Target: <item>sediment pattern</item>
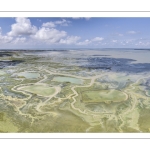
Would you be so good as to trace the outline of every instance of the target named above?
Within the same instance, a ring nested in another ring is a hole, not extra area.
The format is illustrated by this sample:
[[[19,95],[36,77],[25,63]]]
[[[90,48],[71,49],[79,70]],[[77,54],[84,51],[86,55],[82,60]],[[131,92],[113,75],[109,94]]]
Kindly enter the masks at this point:
[[[2,64],[0,71],[0,132],[33,132],[37,133],[44,132],[50,133],[63,132],[111,132],[150,132],[150,75],[147,69],[150,65],[146,62],[144,71],[144,64],[139,64],[138,68],[136,73],[137,64],[131,64],[132,60],[130,58],[130,63],[125,59],[103,58],[106,57],[110,57],[109,52],[107,56],[102,54],[97,55],[93,53],[88,55],[86,52],[80,52],[64,51],[66,52],[56,51],[15,51],[7,52],[7,56],[3,50],[0,63]]]

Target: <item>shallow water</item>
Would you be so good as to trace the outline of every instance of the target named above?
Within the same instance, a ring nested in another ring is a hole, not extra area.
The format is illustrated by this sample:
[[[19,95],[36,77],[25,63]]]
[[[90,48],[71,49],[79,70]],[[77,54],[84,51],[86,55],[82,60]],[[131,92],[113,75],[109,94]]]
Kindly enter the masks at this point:
[[[35,72],[22,72],[18,74],[18,76],[22,76],[28,79],[32,79],[40,77],[40,74]]]
[[[2,75],[6,74],[4,71],[0,70],[0,75]]]

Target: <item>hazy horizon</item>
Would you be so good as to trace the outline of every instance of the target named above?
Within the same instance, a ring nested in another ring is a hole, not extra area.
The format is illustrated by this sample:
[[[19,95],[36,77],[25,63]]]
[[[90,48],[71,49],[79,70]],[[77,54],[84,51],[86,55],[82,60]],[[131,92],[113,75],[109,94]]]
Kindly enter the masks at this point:
[[[137,47],[133,48],[89,48],[91,47],[87,48],[79,48],[81,47],[77,48],[46,48],[42,47],[44,48],[0,48],[0,50],[120,50],[118,49],[125,50],[150,50],[150,48],[135,48]]]

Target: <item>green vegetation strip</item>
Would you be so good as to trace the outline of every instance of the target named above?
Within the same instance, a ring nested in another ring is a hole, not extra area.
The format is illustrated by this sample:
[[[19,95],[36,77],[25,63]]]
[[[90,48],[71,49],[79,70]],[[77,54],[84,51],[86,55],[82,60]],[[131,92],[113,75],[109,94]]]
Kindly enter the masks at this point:
[[[86,91],[82,92],[82,101],[85,102],[97,102],[112,101],[122,101],[127,99],[127,95],[124,93],[120,91],[116,90],[100,90],[98,91]]]
[[[55,93],[55,88],[47,86],[48,85],[33,85],[29,86],[25,86],[20,88],[21,90],[29,92],[35,94],[42,96],[50,96]]]

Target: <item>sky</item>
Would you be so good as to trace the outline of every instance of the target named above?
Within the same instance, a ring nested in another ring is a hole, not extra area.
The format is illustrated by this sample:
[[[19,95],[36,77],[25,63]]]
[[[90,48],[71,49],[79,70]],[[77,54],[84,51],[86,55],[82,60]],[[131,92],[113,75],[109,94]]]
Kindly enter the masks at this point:
[[[48,18],[22,18],[24,17],[16,18],[14,17],[10,18],[6,18],[2,17],[4,18],[0,18],[0,49],[41,49],[46,48],[44,49],[63,48],[150,48],[150,18],[112,18],[114,17],[108,18],[104,17],[98,18],[83,17],[63,18],[56,18],[52,17]]]

